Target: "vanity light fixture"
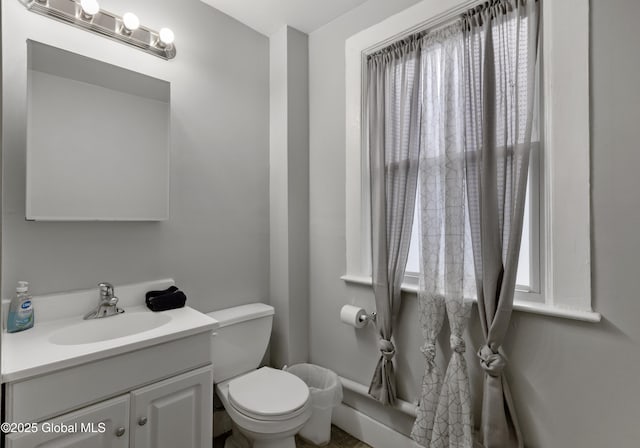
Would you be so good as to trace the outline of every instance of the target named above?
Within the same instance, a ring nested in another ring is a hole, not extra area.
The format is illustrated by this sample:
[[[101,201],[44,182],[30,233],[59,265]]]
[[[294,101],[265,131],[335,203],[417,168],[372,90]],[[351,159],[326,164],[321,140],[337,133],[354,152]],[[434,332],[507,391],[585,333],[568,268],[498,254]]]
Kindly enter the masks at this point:
[[[61,21],[135,47],[149,53],[167,60],[176,57],[176,49],[174,44],[175,34],[168,28],[162,28],[158,31],[142,26],[137,16],[130,12],[125,13],[122,17],[101,9],[98,0],[19,0],[31,11]]]

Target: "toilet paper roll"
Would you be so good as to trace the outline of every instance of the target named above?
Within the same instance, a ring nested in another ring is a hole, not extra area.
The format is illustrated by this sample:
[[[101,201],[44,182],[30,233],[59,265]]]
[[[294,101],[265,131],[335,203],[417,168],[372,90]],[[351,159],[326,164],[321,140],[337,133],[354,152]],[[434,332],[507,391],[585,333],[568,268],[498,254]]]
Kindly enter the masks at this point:
[[[341,310],[340,316],[341,321],[347,324],[357,328],[363,328],[367,323],[366,319],[367,315],[366,311],[362,308],[350,305],[344,305]]]

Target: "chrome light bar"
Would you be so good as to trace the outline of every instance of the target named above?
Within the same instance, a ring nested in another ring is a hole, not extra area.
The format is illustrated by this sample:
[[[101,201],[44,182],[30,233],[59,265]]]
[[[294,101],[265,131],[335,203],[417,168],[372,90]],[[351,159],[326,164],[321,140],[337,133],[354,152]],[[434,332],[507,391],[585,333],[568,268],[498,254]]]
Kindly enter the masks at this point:
[[[124,18],[99,8],[97,0],[20,0],[29,10],[58,20],[132,46],[169,61],[176,56],[176,49],[173,43],[174,33],[167,28],[156,31],[140,25],[136,16],[128,12],[129,17]],[[127,28],[126,23],[134,29]],[[131,20],[132,15],[136,20]]]

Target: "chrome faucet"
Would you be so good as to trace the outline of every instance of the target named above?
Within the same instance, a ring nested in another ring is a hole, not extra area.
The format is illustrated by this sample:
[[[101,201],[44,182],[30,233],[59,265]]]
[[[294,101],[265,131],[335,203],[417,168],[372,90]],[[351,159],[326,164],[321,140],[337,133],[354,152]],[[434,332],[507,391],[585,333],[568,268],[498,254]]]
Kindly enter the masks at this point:
[[[85,320],[90,319],[94,319],[108,317],[119,314],[124,313],[123,309],[117,307],[118,299],[114,294],[114,288],[112,284],[104,282],[99,284],[99,288],[100,296],[99,303],[96,309],[88,313],[84,317]]]

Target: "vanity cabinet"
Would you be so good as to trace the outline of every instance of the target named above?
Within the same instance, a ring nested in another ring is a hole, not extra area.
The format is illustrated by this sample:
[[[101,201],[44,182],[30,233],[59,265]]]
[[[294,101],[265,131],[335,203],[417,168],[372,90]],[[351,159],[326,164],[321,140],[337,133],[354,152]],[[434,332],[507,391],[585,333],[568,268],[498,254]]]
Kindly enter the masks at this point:
[[[212,395],[213,380],[211,368],[198,370],[139,389],[131,393],[131,448],[202,448],[211,446],[211,431]]]
[[[87,407],[37,424],[37,431],[29,433],[24,432],[9,434],[6,438],[6,448],[203,448],[211,446],[212,436],[211,422],[213,383],[212,368],[208,366],[132,391],[128,394]]]
[[[126,395],[113,399],[37,424],[28,429],[35,431],[9,434],[6,438],[6,448],[128,448],[129,440],[127,428],[129,424],[130,397]]]
[[[37,422],[38,433],[15,432],[5,436],[5,448],[210,448],[212,441],[213,375],[211,360],[211,328],[206,331],[159,343],[73,366],[7,382],[5,386],[4,421],[16,423]],[[43,424],[78,422],[77,433],[43,432]],[[105,432],[81,432],[80,423],[92,423],[99,430],[101,422],[105,425]]]
[[[175,283],[168,279],[120,287],[118,291],[127,314],[96,320],[84,320],[75,312],[95,306],[95,289],[32,299],[38,303],[39,317],[38,325],[26,332],[2,334],[2,420],[10,426],[0,434],[0,448],[211,448],[213,401],[212,338],[218,325],[216,320],[187,306],[158,313],[151,312],[144,305],[144,291],[165,289]],[[31,424],[39,431],[29,433],[25,424]]]

